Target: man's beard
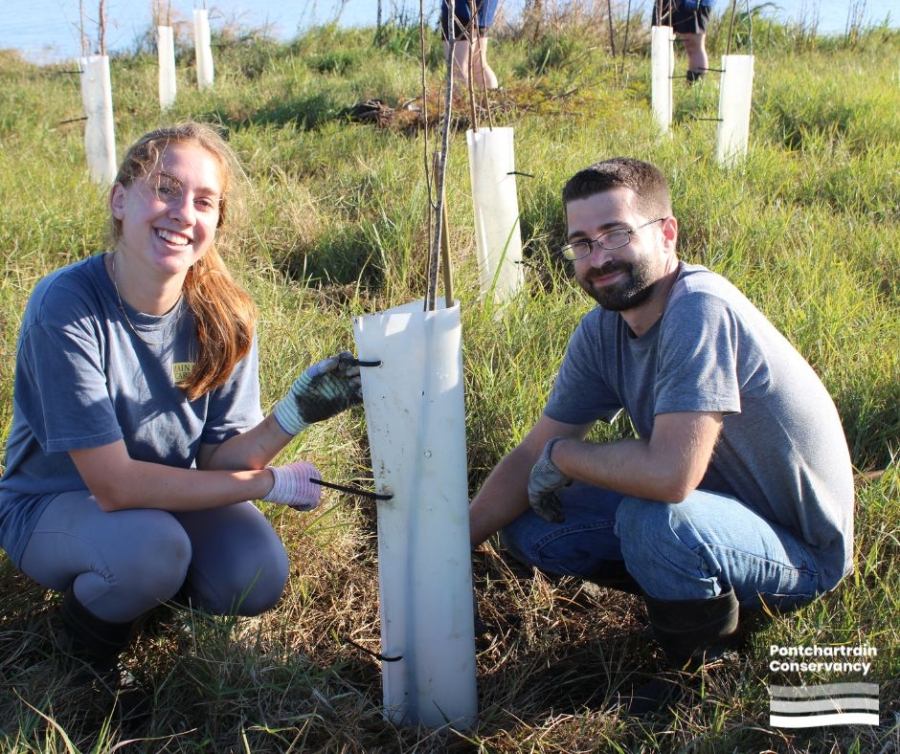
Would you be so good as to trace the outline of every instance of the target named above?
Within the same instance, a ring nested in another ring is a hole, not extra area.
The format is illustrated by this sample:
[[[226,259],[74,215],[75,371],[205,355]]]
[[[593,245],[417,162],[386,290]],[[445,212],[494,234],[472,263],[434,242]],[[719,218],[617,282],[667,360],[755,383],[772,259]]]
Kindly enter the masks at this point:
[[[612,311],[626,311],[637,307],[649,300],[653,293],[656,282],[653,278],[653,273],[650,261],[643,259],[634,264],[623,262],[609,262],[599,269],[591,268],[584,278],[579,277],[578,281],[582,288],[603,308]],[[607,276],[618,271],[625,271],[625,279],[612,285],[596,288],[591,285],[592,280]]]

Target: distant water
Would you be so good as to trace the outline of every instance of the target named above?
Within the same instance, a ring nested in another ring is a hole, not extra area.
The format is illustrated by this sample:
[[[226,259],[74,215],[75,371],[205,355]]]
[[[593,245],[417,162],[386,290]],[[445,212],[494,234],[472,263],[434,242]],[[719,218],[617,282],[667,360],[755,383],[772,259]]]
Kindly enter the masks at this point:
[[[233,21],[244,27],[268,27],[275,38],[285,42],[314,25],[336,21],[343,27],[376,26],[378,0],[171,0],[172,17],[191,20],[194,6],[209,9],[211,26],[215,29]],[[77,58],[81,52],[79,0],[4,0],[0,5],[0,49],[17,49],[32,62],[47,63]],[[814,22],[821,34],[841,34],[846,30],[849,19],[862,21],[864,25],[879,24],[887,20],[891,28],[900,28],[900,9],[896,0],[778,0],[767,13],[783,21]],[[133,50],[136,42],[151,26],[150,0],[105,0],[107,23],[105,39],[108,52]],[[381,0],[383,18],[397,17],[418,19],[420,0]],[[84,25],[89,39],[97,40],[99,36],[95,21],[99,0],[82,0],[88,17]],[[507,19],[518,19],[526,0],[500,0]],[[428,22],[435,24],[440,0],[424,0]],[[633,0],[632,7],[648,15],[653,0]],[[716,7],[721,14],[731,7],[730,0],[717,0]],[[763,4],[756,0],[737,0],[739,8]],[[613,0],[615,6],[624,7],[624,0]],[[603,8],[607,0],[593,0]]]

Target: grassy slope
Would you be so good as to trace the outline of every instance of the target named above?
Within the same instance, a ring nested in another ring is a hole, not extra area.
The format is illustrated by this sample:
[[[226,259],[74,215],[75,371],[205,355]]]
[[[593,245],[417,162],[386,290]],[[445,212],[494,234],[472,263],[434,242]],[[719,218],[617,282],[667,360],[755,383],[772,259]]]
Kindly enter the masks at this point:
[[[458,295],[463,299],[470,481],[473,493],[497,459],[519,439],[539,412],[569,332],[589,306],[551,254],[564,234],[557,191],[567,176],[596,159],[623,152],[659,163],[671,177],[684,257],[725,273],[769,315],[815,366],[836,398],[858,469],[888,471],[858,490],[858,571],[841,590],[800,613],[776,620],[741,663],[710,675],[705,703],[659,725],[642,725],[603,711],[612,693],[637,672],[658,669],[661,659],[645,638],[642,605],[628,596],[584,591],[575,581],[528,578],[490,548],[474,556],[481,614],[494,630],[478,649],[481,722],[468,739],[395,728],[382,721],[379,663],[346,641],[378,650],[374,511],[366,504],[331,492],[314,515],[267,509],[292,554],[293,574],[283,603],[272,613],[254,620],[214,620],[183,612],[141,636],[126,662],[155,693],[155,717],[141,726],[120,725],[61,677],[50,643],[57,597],[41,590],[0,560],[0,746],[8,751],[103,751],[134,737],[127,750],[165,751],[412,750],[568,751],[792,751],[897,750],[898,609],[897,528],[900,494],[894,456],[900,442],[900,214],[900,87],[897,80],[898,35],[874,31],[853,47],[758,25],[751,152],[742,168],[725,172],[715,164],[716,77],[689,91],[676,80],[676,122],[671,140],[657,137],[649,118],[649,65],[634,31],[628,57],[612,59],[597,42],[607,35],[577,19],[570,27],[502,38],[491,50],[506,90],[491,105],[495,124],[516,126],[516,167],[535,176],[518,180],[523,234],[530,255],[529,290],[499,316],[478,304],[465,143],[461,131],[453,134],[448,180],[448,210]],[[322,29],[287,47],[256,41],[219,47],[215,91],[197,93],[189,54],[179,60],[179,100],[165,119],[157,112],[155,59],[139,55],[112,62],[119,149],[163,120],[197,117],[223,122],[242,157],[252,186],[243,245],[231,262],[260,305],[264,404],[272,405],[304,364],[351,344],[350,317],[422,296],[427,242],[425,156],[436,148],[436,137],[351,122],[344,109],[372,97],[396,105],[422,92],[418,30],[392,30],[378,49],[366,33]],[[6,259],[0,294],[0,425],[7,430],[11,419],[12,365],[19,314],[34,282],[49,270],[104,248],[105,198],[85,177],[81,124],[77,77],[2,59],[0,117],[0,244]],[[872,676],[882,682],[882,727],[781,731],[768,729],[768,645],[866,643],[880,650]],[[362,416],[357,413],[304,434],[286,454],[307,456],[333,480],[370,480]],[[429,43],[430,89],[442,79],[436,44]]]

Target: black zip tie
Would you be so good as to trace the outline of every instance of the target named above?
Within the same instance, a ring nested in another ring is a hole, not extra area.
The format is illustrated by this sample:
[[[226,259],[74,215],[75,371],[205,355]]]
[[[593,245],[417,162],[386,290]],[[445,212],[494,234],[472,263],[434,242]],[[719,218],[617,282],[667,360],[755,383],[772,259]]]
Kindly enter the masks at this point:
[[[377,500],[391,500],[394,495],[386,495],[375,493],[356,487],[342,485],[326,482],[320,479],[310,477],[309,482],[325,487],[352,494]]]
[[[63,125],[77,122],[86,121],[88,120],[88,116],[81,116],[60,121],[58,125]]]
[[[403,659],[403,655],[393,656],[386,656],[371,650],[355,642],[351,639],[343,635],[342,639],[356,648],[383,662],[396,662]]]
[[[352,359],[351,364],[352,366],[369,367],[377,367],[382,365],[382,360],[372,361],[365,361],[357,359]]]
[[[515,171],[510,171],[505,174],[508,175],[517,175],[525,177],[534,178],[536,175],[528,173],[514,170]]]

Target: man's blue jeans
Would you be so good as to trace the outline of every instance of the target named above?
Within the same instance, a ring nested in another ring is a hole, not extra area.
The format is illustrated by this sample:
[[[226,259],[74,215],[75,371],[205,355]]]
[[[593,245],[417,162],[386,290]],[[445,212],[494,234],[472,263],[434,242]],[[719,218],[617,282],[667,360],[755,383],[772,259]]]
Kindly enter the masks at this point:
[[[667,504],[623,495],[577,482],[559,491],[566,520],[560,524],[548,523],[529,510],[501,531],[501,542],[515,557],[546,572],[588,578],[602,570],[605,561],[622,561],[647,596],[665,600],[694,600],[715,597],[729,584],[742,607],[756,609],[764,605],[781,612],[805,605],[820,595],[818,569],[808,547],[790,531],[765,519],[731,496],[697,490],[680,504]]]

